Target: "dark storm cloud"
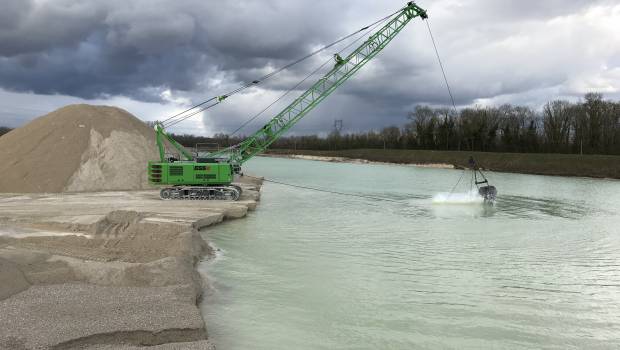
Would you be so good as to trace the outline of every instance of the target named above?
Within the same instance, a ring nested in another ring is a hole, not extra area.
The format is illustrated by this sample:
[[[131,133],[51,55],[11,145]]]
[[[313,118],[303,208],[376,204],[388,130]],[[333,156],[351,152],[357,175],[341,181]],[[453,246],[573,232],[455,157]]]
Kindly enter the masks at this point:
[[[9,4],[22,3],[26,6],[12,6],[21,18],[0,34],[0,79],[3,88],[19,91],[30,91],[41,94],[63,94],[87,98],[103,95],[126,95],[141,99],[154,99],[158,96],[144,92],[153,87],[163,87],[181,90],[189,90],[194,88],[208,67],[206,53],[193,45],[195,30],[194,17],[186,13],[166,12],[169,8],[159,7],[156,2],[134,2],[133,6],[117,2],[50,1],[38,3],[19,0],[8,0]]]
[[[32,0],[5,0],[2,4],[2,8],[0,12],[0,55],[10,58],[27,54],[43,54],[47,51],[61,47],[72,47],[78,44],[96,30],[105,16],[105,12],[98,6],[86,2],[61,0],[51,2],[37,3]]]
[[[7,0],[1,13],[0,52],[0,80],[3,88],[45,94],[59,93],[88,98],[109,94],[127,95],[140,99],[158,98],[152,87],[185,91],[196,90],[210,70],[231,71],[234,77],[247,78],[257,69],[270,64],[275,65],[303,54],[314,43],[321,43],[326,34],[340,29],[338,25],[327,26],[311,25],[318,22],[325,10],[334,10],[338,7],[326,2],[323,8],[313,6],[307,9],[287,1],[257,2],[206,2],[198,0],[187,0],[178,2],[137,0],[126,1],[85,2],[77,0],[38,2],[31,0]],[[155,96],[148,96],[144,90],[150,91]]]
[[[8,1],[3,4],[3,11],[0,12],[0,29],[5,30],[10,30],[16,27],[23,18],[27,15],[30,10],[32,6],[32,2],[28,1]]]
[[[248,1],[160,0],[117,0],[95,1],[67,0],[4,0],[0,14],[0,89],[41,94],[61,94],[89,99],[110,96],[127,96],[139,101],[163,101],[162,92],[169,89],[176,95],[196,102],[236,87],[357,29],[403,5],[404,1],[301,1],[279,0]],[[454,0],[420,1],[420,5],[428,9],[431,22],[458,104],[465,105],[515,94],[531,94],[539,89],[554,89],[567,95],[576,94],[592,86],[614,86],[614,81],[600,67],[615,71],[620,53],[609,51],[620,40],[608,7],[594,14],[583,15],[592,7],[617,5],[614,1]],[[348,125],[357,130],[374,125],[401,124],[408,109],[416,103],[445,104],[449,101],[425,25],[416,19],[392,44],[313,113],[319,116],[316,121],[304,121],[302,127],[322,129],[334,119],[350,119]],[[257,102],[252,98],[267,95],[272,99],[291,87],[339,48],[335,47],[324,54],[287,71],[241,98],[246,107],[229,105],[205,116],[206,125],[224,131],[232,129],[270,100]]]

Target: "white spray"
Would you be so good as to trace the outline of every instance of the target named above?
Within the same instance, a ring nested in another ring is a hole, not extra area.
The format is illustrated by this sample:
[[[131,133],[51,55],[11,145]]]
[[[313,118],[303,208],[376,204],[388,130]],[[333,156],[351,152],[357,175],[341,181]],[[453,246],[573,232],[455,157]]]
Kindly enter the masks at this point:
[[[446,192],[438,193],[433,197],[432,202],[434,204],[482,204],[484,201],[484,197],[480,196],[477,189],[470,190],[472,191],[461,193],[450,193]]]

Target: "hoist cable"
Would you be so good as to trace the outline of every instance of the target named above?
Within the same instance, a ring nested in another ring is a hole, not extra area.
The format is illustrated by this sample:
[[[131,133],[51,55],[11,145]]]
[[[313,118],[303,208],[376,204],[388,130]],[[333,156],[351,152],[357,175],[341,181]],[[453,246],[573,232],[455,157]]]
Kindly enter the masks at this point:
[[[170,127],[179,123],[183,121],[212,107],[222,102],[220,101],[216,101],[216,102],[206,106],[183,117],[179,119],[170,121],[162,126],[166,128]]]
[[[432,43],[439,63],[448,92],[454,109],[455,113],[458,113],[456,107],[452,92],[442,63],[436,44],[435,40],[430,27],[429,21],[430,20],[426,19],[426,23]]]
[[[287,64],[276,70],[250,82],[248,82],[237,88],[221,96],[215,96],[191,107],[164,120],[162,123],[170,122],[169,126],[176,124],[175,118],[181,117],[180,120],[188,119],[182,115],[216,99],[219,102],[202,108],[200,112],[210,108],[218,104],[224,99],[240,92],[254,85],[256,85],[293,66],[303,61],[320,53],[325,50],[362,32],[373,26],[390,18],[404,9],[404,7],[397,11],[374,22],[358,30],[335,41],[312,52],[298,59]]]
[[[213,97],[200,103],[194,106],[176,114],[166,119],[161,122],[163,124],[172,119],[188,112],[209,102],[216,99],[218,97]]]
[[[257,80],[261,81],[269,78],[292,66],[297,64],[319,53],[335,45],[352,37],[361,32],[365,31],[369,28],[373,26],[390,18],[401,11],[405,8],[402,8],[397,11],[374,22],[358,30],[357,31],[339,39],[338,40],[315,51],[303,57],[284,66],[279,69],[260,78]],[[252,85],[253,81],[252,83],[245,85]]]
[[[289,89],[279,97],[263,109],[232,132],[229,136],[233,136],[234,135],[243,128],[261,115],[278,102],[291,92],[296,89],[309,78],[315,74],[321,69],[328,63],[332,60],[331,58],[326,61],[302,80],[296,84],[296,85]]]

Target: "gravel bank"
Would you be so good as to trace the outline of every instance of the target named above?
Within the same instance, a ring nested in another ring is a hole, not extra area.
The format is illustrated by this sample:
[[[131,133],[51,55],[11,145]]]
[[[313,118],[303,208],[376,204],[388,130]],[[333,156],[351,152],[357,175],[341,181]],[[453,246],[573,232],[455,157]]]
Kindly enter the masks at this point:
[[[136,349],[148,346],[152,349],[211,349],[204,321],[197,305],[202,295],[203,280],[194,268],[198,261],[213,252],[197,231],[202,228],[229,219],[241,218],[257,206],[261,180],[241,179],[244,194],[239,202],[191,201],[160,201],[157,191],[114,192],[57,194],[0,195],[0,349]]]

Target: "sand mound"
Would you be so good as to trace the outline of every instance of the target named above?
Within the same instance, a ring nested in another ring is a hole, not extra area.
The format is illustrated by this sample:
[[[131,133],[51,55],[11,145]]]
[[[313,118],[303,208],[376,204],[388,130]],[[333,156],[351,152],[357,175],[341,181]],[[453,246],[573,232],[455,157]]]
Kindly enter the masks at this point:
[[[18,192],[23,193],[42,192],[89,191],[116,190],[132,190],[149,188],[146,171],[147,161],[158,159],[154,130],[126,111],[115,107],[83,105],[69,105],[36,119],[23,127],[14,130],[0,137],[0,192]]]

